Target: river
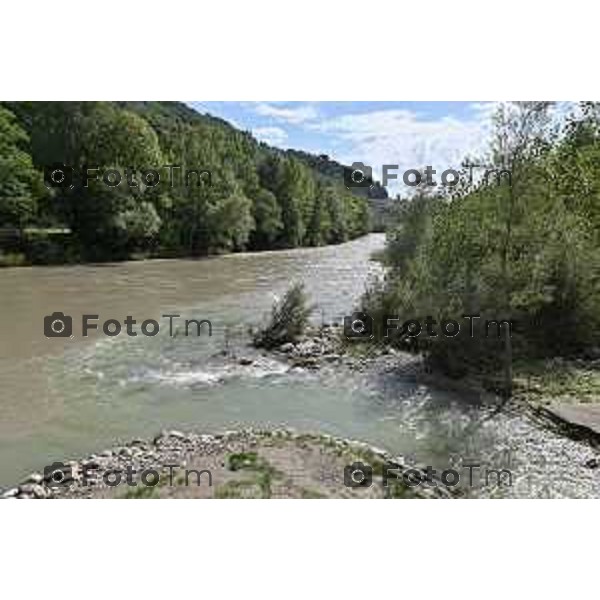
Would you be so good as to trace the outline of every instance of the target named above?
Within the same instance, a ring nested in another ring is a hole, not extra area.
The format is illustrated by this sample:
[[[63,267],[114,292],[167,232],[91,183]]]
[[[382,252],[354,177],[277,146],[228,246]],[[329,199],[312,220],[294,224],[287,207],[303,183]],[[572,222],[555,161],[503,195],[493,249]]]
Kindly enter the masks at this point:
[[[211,357],[226,344],[240,344],[248,324],[259,322],[292,281],[303,281],[315,307],[315,321],[340,321],[360,297],[369,278],[381,275],[379,266],[368,257],[383,247],[384,235],[374,234],[345,244],[321,248],[230,255],[200,260],[162,260],[83,266],[0,269],[1,310],[0,315],[0,486],[7,486],[52,461],[88,455],[135,437],[148,437],[165,428],[190,429],[211,432],[248,426],[290,426],[302,431],[319,431],[359,439],[440,469],[473,460],[488,468],[511,468],[513,486],[479,486],[468,491],[475,496],[548,497],[600,497],[598,475],[583,465],[593,453],[592,449],[538,427],[523,415],[504,412],[486,419],[492,410],[475,399],[421,385],[405,374],[376,378],[363,374],[285,373],[281,364],[266,357],[250,367],[233,369],[211,362]],[[99,314],[98,323],[131,315],[137,322],[135,338],[123,331],[116,338],[98,334],[85,338],[81,335],[82,314]],[[176,313],[188,318],[211,320],[213,335],[169,335],[168,320],[160,315]],[[48,339],[44,334],[44,317],[58,311],[73,317],[73,337]],[[153,338],[140,333],[140,323],[146,319],[159,320],[161,331]]]

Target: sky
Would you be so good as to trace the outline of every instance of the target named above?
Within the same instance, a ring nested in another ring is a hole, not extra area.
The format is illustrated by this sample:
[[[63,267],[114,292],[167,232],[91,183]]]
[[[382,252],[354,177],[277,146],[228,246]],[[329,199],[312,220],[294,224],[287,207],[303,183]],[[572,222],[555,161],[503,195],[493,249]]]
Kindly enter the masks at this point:
[[[404,171],[431,165],[437,172],[437,178],[445,168],[458,168],[466,156],[480,156],[486,147],[490,128],[490,117],[496,103],[474,102],[229,102],[187,102],[197,111],[220,117],[240,129],[250,131],[258,139],[276,147],[298,149],[317,154],[325,154],[346,165],[359,161],[372,166],[375,177],[380,178],[382,164],[399,164],[400,181]]]

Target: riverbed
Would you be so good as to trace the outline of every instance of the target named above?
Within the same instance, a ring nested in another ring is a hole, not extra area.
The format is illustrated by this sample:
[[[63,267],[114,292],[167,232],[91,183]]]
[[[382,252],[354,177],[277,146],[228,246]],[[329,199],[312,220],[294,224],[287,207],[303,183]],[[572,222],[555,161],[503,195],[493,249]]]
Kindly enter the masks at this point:
[[[495,411],[475,395],[459,394],[420,384],[409,372],[374,374],[343,369],[320,372],[297,369],[290,373],[285,364],[268,355],[248,366],[231,366],[212,359],[226,347],[243,353],[248,326],[265,318],[273,302],[294,281],[303,281],[314,307],[314,324],[338,322],[356,305],[370,278],[381,277],[381,267],[368,258],[383,247],[385,236],[374,234],[339,246],[223,256],[201,260],[161,260],[85,266],[20,268],[0,270],[2,309],[0,313],[0,486],[7,486],[57,460],[90,454],[136,437],[148,437],[163,429],[182,429],[209,433],[246,427],[288,427],[366,441],[397,455],[442,469],[474,461],[489,469],[510,468],[513,476],[512,486],[479,485],[468,492],[472,496],[549,497],[600,497],[599,471],[586,468],[584,463],[596,453],[587,446],[545,430],[518,412]],[[82,337],[82,315],[98,315],[99,330],[108,318],[123,322],[129,314],[137,321],[135,337],[124,331],[112,338],[93,330],[87,338]],[[212,337],[203,328],[200,335],[171,334],[165,314],[179,314],[181,319],[211,320]],[[59,311],[72,318],[72,337],[46,338],[43,318]],[[151,318],[162,325],[157,336],[142,335],[139,324]]]

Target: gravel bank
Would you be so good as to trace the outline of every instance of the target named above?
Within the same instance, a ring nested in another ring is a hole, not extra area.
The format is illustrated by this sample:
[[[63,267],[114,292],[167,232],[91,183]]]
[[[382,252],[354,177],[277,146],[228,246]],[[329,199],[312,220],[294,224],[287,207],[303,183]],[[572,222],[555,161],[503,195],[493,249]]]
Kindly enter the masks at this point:
[[[410,486],[403,481],[402,474],[420,467],[405,464],[402,457],[393,457],[384,451],[360,442],[316,434],[302,434],[286,429],[267,431],[246,429],[213,435],[192,432],[164,431],[151,440],[136,439],[127,444],[78,460],[64,461],[64,471],[69,485],[54,485],[49,472],[32,474],[21,484],[3,492],[3,498],[24,499],[74,498],[383,498],[390,497],[413,498],[450,498],[458,494],[440,482]],[[359,462],[372,468],[372,485],[355,487],[345,486],[345,468]],[[391,478],[389,486],[383,487],[381,477],[382,465],[392,463],[399,474],[398,478]],[[128,471],[131,475],[132,486],[127,480]]]

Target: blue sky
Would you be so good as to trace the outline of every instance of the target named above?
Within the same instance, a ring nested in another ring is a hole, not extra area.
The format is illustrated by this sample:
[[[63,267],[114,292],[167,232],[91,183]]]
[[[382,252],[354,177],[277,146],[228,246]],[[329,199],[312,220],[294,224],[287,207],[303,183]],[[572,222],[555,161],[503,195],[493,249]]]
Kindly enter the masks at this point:
[[[400,172],[430,165],[440,173],[446,168],[459,166],[466,155],[479,155],[484,151],[489,133],[489,119],[495,103],[467,102],[229,102],[187,102],[197,110],[223,118],[239,128],[250,131],[259,139],[280,148],[295,148],[318,154],[325,154],[345,164],[360,161],[372,166],[375,174],[379,177],[381,164],[398,164]]]

